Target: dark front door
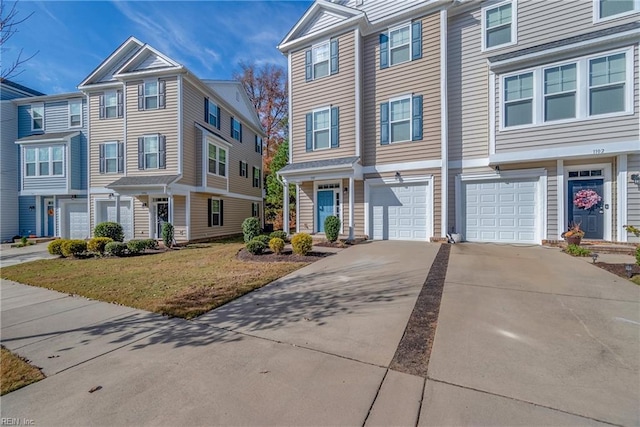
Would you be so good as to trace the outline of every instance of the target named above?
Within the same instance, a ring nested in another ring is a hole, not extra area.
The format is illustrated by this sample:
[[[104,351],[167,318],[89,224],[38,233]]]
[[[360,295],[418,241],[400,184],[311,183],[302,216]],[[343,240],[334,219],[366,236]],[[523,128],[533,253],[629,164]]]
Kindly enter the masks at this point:
[[[579,223],[585,232],[584,238],[589,239],[603,239],[604,235],[604,211],[603,188],[603,179],[588,179],[586,180],[570,180],[568,183],[568,210],[567,208],[569,222]]]

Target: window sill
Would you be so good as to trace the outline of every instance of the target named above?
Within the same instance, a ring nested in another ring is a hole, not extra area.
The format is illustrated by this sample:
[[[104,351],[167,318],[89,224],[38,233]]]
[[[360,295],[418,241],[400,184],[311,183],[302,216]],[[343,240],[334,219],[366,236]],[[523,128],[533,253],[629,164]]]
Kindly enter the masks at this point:
[[[517,41],[512,41],[512,42],[490,47],[483,47],[480,52],[491,52],[505,48],[517,45]]]
[[[617,19],[622,19],[630,16],[636,14],[640,13],[640,9],[634,9],[634,10],[602,18],[594,17],[593,23],[596,24],[602,23],[606,23]]]

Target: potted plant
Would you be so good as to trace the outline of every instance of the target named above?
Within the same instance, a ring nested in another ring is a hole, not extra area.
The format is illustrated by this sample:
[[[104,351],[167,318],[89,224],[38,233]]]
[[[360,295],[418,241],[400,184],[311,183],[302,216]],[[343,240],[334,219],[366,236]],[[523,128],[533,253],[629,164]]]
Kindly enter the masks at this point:
[[[581,241],[585,234],[585,233],[580,227],[581,224],[573,222],[569,224],[569,229],[561,234],[561,235],[569,245],[570,244],[580,245]]]

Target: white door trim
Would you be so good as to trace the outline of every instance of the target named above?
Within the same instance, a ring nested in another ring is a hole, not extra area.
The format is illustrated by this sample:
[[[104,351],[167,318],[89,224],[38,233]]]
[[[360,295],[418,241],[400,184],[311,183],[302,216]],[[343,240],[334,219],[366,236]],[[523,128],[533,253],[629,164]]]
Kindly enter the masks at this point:
[[[48,236],[50,232],[55,237],[55,232],[56,216],[55,197],[47,197],[43,199],[43,206],[44,216],[45,220],[43,226],[43,236]],[[53,230],[49,230],[48,221],[49,214],[48,213],[48,201],[52,201],[53,216],[52,214],[53,220]]]
[[[314,190],[313,215],[313,233],[319,233],[319,224],[317,223],[318,209],[318,202],[317,195],[320,185],[338,185],[338,188],[328,189],[322,189],[319,191],[327,191],[334,190],[334,195],[333,201],[334,207],[334,215],[335,213],[335,195],[338,194],[339,200],[339,217],[341,226],[340,233],[344,235],[344,223],[343,210],[344,202],[342,194],[343,186],[342,179],[338,180],[334,180],[314,181],[313,186]],[[297,222],[296,227],[297,229]]]

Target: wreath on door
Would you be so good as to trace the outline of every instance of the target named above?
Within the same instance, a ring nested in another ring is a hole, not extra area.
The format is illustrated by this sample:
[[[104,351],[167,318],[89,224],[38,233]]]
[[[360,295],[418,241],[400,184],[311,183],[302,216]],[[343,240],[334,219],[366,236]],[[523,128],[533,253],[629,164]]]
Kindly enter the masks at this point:
[[[48,214],[49,216],[53,216],[54,214],[54,210],[53,208],[49,208],[48,210]]]
[[[595,191],[590,189],[584,189],[579,191],[575,194],[573,202],[575,206],[582,209],[587,210],[593,209],[603,198]]]

